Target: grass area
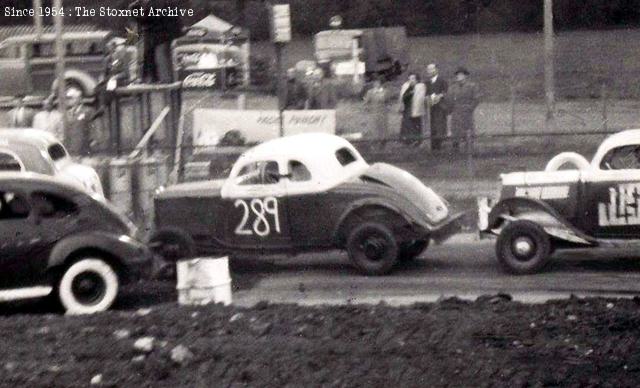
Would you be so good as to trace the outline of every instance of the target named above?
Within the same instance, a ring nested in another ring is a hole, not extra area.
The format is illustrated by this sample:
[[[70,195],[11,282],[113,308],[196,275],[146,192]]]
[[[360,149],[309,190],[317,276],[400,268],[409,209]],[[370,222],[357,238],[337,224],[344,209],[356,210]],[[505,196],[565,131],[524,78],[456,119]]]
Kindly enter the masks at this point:
[[[544,68],[543,55],[543,37],[541,33],[501,33],[496,34],[414,37],[408,39],[412,70],[423,71],[427,64],[433,62],[438,63],[445,77],[449,78],[457,66],[466,65],[480,83],[487,101],[504,101],[510,98],[512,85],[516,86],[519,98],[525,100],[530,98],[539,99],[543,97]],[[556,94],[562,98],[596,98],[600,95],[602,82],[609,83],[608,95],[615,98],[636,98],[640,96],[640,85],[636,81],[640,72],[640,47],[637,43],[640,38],[640,29],[560,32],[555,36]],[[291,66],[301,59],[313,59],[312,40],[295,40],[286,47],[285,58],[286,66]],[[273,48],[269,42],[256,42],[252,49],[255,54],[273,56]]]

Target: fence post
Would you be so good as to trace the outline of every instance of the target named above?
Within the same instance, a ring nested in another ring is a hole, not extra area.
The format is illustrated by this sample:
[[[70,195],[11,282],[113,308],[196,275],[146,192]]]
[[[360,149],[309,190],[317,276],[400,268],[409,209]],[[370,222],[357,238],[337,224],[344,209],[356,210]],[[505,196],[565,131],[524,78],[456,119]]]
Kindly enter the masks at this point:
[[[515,78],[511,78],[510,89],[510,111],[511,119],[510,124],[511,134],[515,136],[516,126],[515,115],[516,95],[516,91]]]
[[[604,81],[601,85],[601,89],[602,109],[602,126],[604,131],[607,132],[608,130],[608,100],[606,83]]]

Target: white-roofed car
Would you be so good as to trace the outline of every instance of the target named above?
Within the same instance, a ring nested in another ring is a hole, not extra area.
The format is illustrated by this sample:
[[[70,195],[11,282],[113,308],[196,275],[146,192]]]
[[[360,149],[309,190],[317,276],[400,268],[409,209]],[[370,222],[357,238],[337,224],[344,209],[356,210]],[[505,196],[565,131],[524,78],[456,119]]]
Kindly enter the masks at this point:
[[[341,137],[325,134],[301,134],[268,141],[247,151],[237,159],[227,179],[179,184],[159,191],[155,198],[155,230],[150,240],[150,247],[167,260],[176,260],[201,254],[268,253],[292,253],[336,249],[346,250],[355,266],[366,274],[379,275],[389,273],[399,261],[413,259],[425,250],[430,240],[442,241],[459,230],[461,214],[452,214],[446,201],[408,172],[384,163],[369,165],[349,142]]]
[[[103,188],[99,176],[93,167],[77,163],[70,157],[65,148],[51,133],[41,130],[25,128],[18,128],[14,129],[0,129],[0,171],[26,171],[53,176],[62,181],[104,198]]]
[[[481,200],[479,219],[480,234],[497,236],[496,252],[499,263],[508,272],[519,274],[533,273],[543,269],[555,249],[599,247],[620,247],[638,243],[640,236],[640,129],[621,131],[609,137],[600,145],[591,162],[575,152],[563,152],[549,161],[544,171],[516,172],[501,175],[502,185],[500,200],[493,206]],[[559,169],[570,164],[570,169]]]

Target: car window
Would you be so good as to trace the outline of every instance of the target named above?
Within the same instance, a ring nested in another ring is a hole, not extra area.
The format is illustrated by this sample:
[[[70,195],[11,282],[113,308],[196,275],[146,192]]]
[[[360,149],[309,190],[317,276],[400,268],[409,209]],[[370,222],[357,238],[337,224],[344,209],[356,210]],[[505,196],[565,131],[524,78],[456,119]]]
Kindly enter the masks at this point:
[[[37,58],[46,58],[55,56],[55,48],[53,42],[41,42],[39,43],[34,43],[32,46],[32,57]]]
[[[0,219],[18,219],[27,218],[30,212],[30,207],[26,199],[22,194],[11,191],[0,191]]]
[[[609,151],[603,158],[600,167],[601,169],[610,170],[633,169],[640,169],[640,145],[628,145],[616,148]]]
[[[354,154],[346,147],[344,147],[337,150],[335,154],[337,159],[342,166],[345,166],[357,160]]]
[[[294,160],[292,160],[288,163],[290,175],[290,181],[296,182],[300,182],[307,181],[311,180],[311,174],[307,167],[301,162]]]
[[[21,56],[19,54],[20,52],[17,45],[7,45],[0,47],[0,58],[9,59],[13,59],[18,58]]]
[[[56,143],[48,147],[48,152],[52,160],[55,161],[62,159],[67,156],[67,153],[63,146],[59,143]]]
[[[0,171],[23,171],[23,165],[19,159],[13,154],[8,152],[4,152],[0,151]]]
[[[32,207],[38,214],[44,218],[62,218],[77,213],[78,209],[77,205],[73,202],[56,194],[38,191],[31,194],[31,199]]]
[[[278,183],[280,179],[279,171],[277,162],[273,161],[260,161],[250,163],[242,167],[236,179],[236,183],[239,185],[252,185],[263,184],[265,185]]]

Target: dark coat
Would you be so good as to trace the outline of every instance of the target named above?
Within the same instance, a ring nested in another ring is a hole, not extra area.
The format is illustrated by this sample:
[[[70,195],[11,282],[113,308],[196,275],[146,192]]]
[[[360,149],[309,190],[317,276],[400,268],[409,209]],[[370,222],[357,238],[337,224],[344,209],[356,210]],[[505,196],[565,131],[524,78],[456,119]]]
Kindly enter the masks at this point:
[[[449,97],[453,105],[452,118],[452,132],[453,136],[464,136],[468,133],[473,134],[475,130],[473,114],[479,103],[479,89],[476,83],[470,81],[466,81],[462,83],[458,82],[453,83],[449,91]]]
[[[427,96],[430,96],[434,94],[439,95],[439,94],[444,95],[437,104],[430,105],[430,120],[432,144],[434,149],[438,149],[440,140],[446,137],[447,129],[447,116],[450,110],[449,107],[449,103],[447,94],[448,90],[448,85],[446,81],[439,76],[434,83],[430,80],[426,80]]]

